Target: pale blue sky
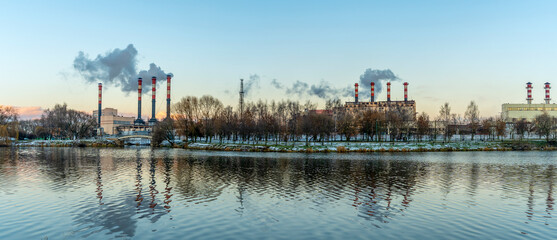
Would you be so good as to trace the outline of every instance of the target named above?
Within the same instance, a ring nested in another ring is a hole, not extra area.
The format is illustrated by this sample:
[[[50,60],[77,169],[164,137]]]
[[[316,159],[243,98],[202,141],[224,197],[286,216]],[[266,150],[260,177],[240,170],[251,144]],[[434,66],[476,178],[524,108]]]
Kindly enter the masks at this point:
[[[210,94],[218,97],[226,104],[237,105],[238,78],[248,78],[251,73],[261,75],[260,88],[253,91],[248,100],[292,98],[269,86],[273,78],[289,86],[297,80],[315,84],[323,80],[336,87],[352,86],[366,68],[389,69],[409,84],[409,98],[417,100],[417,109],[436,116],[442,103],[448,100],[454,112],[462,114],[470,100],[478,101],[482,116],[494,115],[500,112],[501,104],[507,102],[525,102],[525,81],[534,82],[534,102],[543,102],[542,84],[547,81],[556,84],[557,66],[557,1],[478,1],[22,1],[2,2],[0,8],[0,65],[3,69],[1,78],[3,90],[0,99],[2,105],[50,108],[57,103],[67,102],[70,107],[86,111],[96,109],[96,84],[87,84],[72,68],[73,60],[81,50],[93,57],[132,44],[138,49],[138,70],[147,69],[151,61],[175,75],[173,87],[173,102],[184,96]],[[136,94],[125,95],[117,88],[105,89],[104,106],[117,108],[122,112],[134,114],[136,110]],[[402,83],[393,83],[393,99],[402,99]],[[157,109],[164,112],[164,95],[159,91]],[[148,113],[151,105],[145,102],[143,112]],[[384,92],[377,97],[384,100]],[[309,98],[320,103],[319,98]]]

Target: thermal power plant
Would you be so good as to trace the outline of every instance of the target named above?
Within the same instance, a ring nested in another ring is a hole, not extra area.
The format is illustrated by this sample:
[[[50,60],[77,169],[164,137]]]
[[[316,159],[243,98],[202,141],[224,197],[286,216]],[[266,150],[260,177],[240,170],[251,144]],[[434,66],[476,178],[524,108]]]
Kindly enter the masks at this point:
[[[142,78],[138,78],[138,116],[136,120],[134,122],[135,125],[145,125],[145,121],[141,118],[142,97]]]
[[[502,104],[502,115],[506,122],[510,123],[516,121],[523,120],[531,122],[538,116],[544,113],[548,113],[551,117],[557,117],[557,104],[551,103],[550,92],[550,83],[546,82],[544,85],[544,94],[545,98],[543,103],[533,103],[532,91],[533,89],[533,83],[529,82],[526,84],[527,94],[526,103],[508,103]]]
[[[389,81],[387,84],[387,97],[386,101],[378,101],[375,97],[375,83],[371,81],[371,95],[370,102],[364,102],[358,101],[358,83],[355,84],[355,97],[354,102],[346,102],[343,108],[335,110],[336,111],[343,110],[341,111],[352,112],[370,111],[383,112],[396,111],[405,113],[413,119],[415,119],[416,113],[416,104],[414,100],[408,100],[408,83],[406,82],[402,84],[404,88],[404,101],[391,101],[391,84]]]
[[[170,97],[171,87],[171,75],[167,75],[167,97],[166,114],[166,118],[169,119],[170,117],[170,111],[171,105],[170,107],[171,101]]]
[[[156,78],[154,75],[152,78],[152,115],[150,119],[149,120],[149,125],[153,126],[154,125],[157,123],[156,114]]]
[[[113,108],[108,108],[102,109],[102,83],[99,83],[98,102],[98,110],[93,110],[93,115],[98,121],[100,133],[104,133],[110,135],[117,135],[122,134],[130,136],[147,135],[152,131],[152,127],[158,122],[156,118],[156,83],[157,79],[154,75],[152,78],[152,95],[151,116],[147,122],[142,119],[142,102],[143,82],[143,78],[138,78],[138,98],[137,117],[127,117],[118,115],[118,110]],[[166,118],[171,118],[171,81],[172,75],[166,75],[167,84],[166,107]]]

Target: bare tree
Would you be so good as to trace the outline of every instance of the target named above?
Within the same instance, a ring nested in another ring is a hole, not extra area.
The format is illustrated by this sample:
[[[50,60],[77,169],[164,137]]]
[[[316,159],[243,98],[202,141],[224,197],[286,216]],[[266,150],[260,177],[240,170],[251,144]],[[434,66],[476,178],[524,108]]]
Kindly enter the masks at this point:
[[[473,140],[476,133],[477,132],[480,125],[479,112],[479,110],[477,104],[473,101],[471,101],[467,108],[466,112],[465,113],[465,118],[468,122],[468,126],[470,130],[471,138]]]
[[[167,119],[157,123],[154,127],[152,135],[151,145],[155,147],[159,147],[161,143],[166,140],[167,141],[173,146],[175,145],[174,124],[172,119],[171,118],[167,118]]]
[[[178,134],[190,139],[195,142],[197,137],[201,136],[201,128],[200,123],[201,117],[200,106],[198,98],[194,96],[188,96],[183,98],[177,103],[174,106],[176,114],[175,124],[176,128]]]
[[[439,112],[439,117],[443,124],[445,129],[444,134],[444,141],[446,141],[450,140],[450,132],[449,125],[451,117],[451,109],[448,102],[447,102],[442,105]]]
[[[212,141],[212,137],[215,135],[216,131],[214,121],[218,115],[219,115],[223,108],[223,104],[218,99],[208,95],[203,95],[199,100],[199,111],[202,121],[203,134],[207,143],[207,141]]]
[[[11,143],[11,138],[18,139],[19,132],[18,127],[18,114],[15,108],[8,106],[4,106],[0,105],[0,145],[6,145]]]
[[[504,138],[506,134],[506,124],[504,120],[500,117],[497,117],[495,121],[495,128],[496,134],[498,138],[499,139]]]
[[[548,141],[549,142],[552,130],[555,126],[555,118],[551,117],[547,112],[544,112],[543,114],[536,116],[534,120],[534,124],[536,128],[536,133],[541,137],[545,137],[546,141]]]
[[[422,137],[422,136],[430,134],[429,133],[429,116],[424,112],[423,112],[418,116],[417,121],[417,130],[418,140],[421,141]]]

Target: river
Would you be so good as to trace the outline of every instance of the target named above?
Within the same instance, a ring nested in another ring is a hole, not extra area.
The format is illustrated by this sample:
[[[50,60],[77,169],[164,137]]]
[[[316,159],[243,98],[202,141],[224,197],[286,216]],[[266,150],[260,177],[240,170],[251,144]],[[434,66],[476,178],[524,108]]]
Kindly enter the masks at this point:
[[[71,148],[0,148],[0,239],[73,239],[77,238],[100,239],[116,238],[125,239],[382,239],[512,239],[524,237],[530,239],[557,239],[557,221],[552,217],[555,213],[554,187],[556,182],[556,152],[546,151],[516,152],[469,152],[308,154],[192,151],[180,149],[127,148],[123,149]]]

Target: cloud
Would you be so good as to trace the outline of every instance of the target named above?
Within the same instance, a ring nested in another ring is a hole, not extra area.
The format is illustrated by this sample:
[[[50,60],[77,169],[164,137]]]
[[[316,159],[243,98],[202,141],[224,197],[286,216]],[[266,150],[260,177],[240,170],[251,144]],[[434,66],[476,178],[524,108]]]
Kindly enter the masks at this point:
[[[103,55],[99,54],[96,58],[92,59],[81,50],[74,60],[73,66],[84,79],[88,83],[94,83],[101,82],[106,86],[111,86],[120,87],[123,92],[128,93],[137,91],[137,78],[141,77],[144,81],[143,85],[151,85],[151,77],[155,76],[158,81],[166,81],[166,75],[172,75],[172,73],[165,73],[160,67],[153,63],[150,64],[148,70],[142,70],[138,73],[136,68],[138,51],[131,43],[124,49],[117,48]],[[145,93],[150,91],[150,88],[144,86],[143,91]]]
[[[19,119],[23,120],[38,119],[40,118],[44,111],[43,108],[36,106],[29,106],[27,107],[14,107],[18,113],[19,115]]]

